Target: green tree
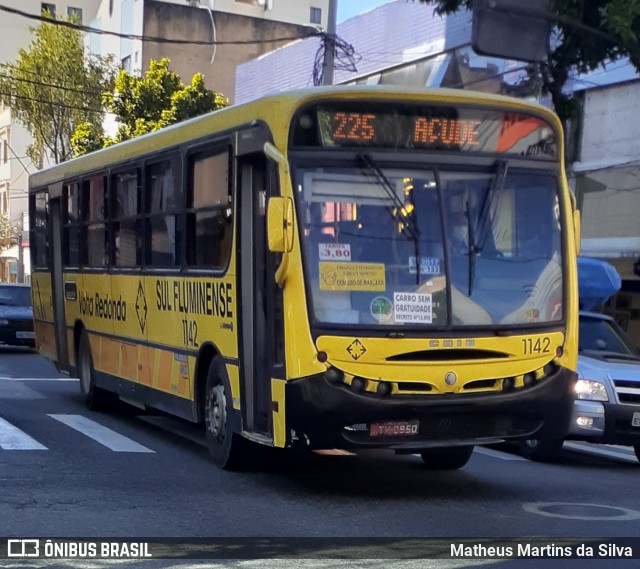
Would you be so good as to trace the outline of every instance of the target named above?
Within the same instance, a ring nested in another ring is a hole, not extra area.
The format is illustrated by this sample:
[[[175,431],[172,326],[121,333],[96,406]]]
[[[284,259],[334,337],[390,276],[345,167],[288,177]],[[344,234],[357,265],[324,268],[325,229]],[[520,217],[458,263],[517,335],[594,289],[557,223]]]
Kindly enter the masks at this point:
[[[73,139],[74,152],[78,155],[105,146],[133,138],[159,129],[174,123],[222,108],[228,104],[228,100],[222,95],[205,88],[203,75],[198,73],[193,76],[189,85],[184,85],[178,75],[169,69],[170,59],[164,58],[157,61],[152,59],[148,70],[142,77],[133,76],[122,69],[115,80],[113,91],[104,93],[103,102],[107,110],[115,115],[119,125],[115,137],[111,139],[103,136],[102,130],[90,124],[79,125]]]
[[[16,62],[0,64],[0,99],[10,106],[17,120],[24,125],[31,135],[33,141],[26,152],[35,164],[41,164],[47,154],[56,164],[71,158],[71,137],[77,125],[86,122],[99,125],[103,118],[102,93],[111,89],[115,72],[111,57],[86,56],[81,35],[79,30],[53,23],[43,23],[32,29],[34,39],[27,49],[21,49]]]
[[[13,245],[14,241],[17,236],[17,232],[15,227],[11,225],[8,217],[4,215],[0,215],[0,253],[1,253]]]
[[[609,61],[628,56],[635,67],[640,70],[640,0],[550,0],[550,15],[553,27],[546,58],[540,65],[531,67],[531,73],[538,75],[543,92],[550,94],[555,110],[564,122],[579,117],[579,101],[571,94],[562,91],[571,74],[587,72],[596,69]],[[436,14],[450,14],[462,8],[471,9],[472,0],[418,0],[423,3],[434,5]]]

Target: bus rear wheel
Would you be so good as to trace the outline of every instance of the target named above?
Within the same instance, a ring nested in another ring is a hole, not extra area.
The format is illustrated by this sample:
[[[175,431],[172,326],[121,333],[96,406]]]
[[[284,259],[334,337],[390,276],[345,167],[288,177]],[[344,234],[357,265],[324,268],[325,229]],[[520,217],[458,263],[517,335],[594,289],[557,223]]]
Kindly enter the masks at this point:
[[[520,440],[520,453],[526,458],[534,461],[543,462],[552,462],[558,457],[563,445],[563,439],[547,438],[541,439],[532,439]]]
[[[420,455],[424,462],[426,468],[436,470],[452,470],[462,468],[467,464],[473,453],[474,445],[469,446],[465,446],[442,448],[426,449],[421,451]]]
[[[77,359],[77,373],[79,380],[81,393],[85,406],[91,410],[107,410],[115,403],[115,395],[100,388],[95,385],[95,372],[93,364],[91,349],[86,330],[83,330],[79,339]]]
[[[239,468],[244,465],[246,457],[244,441],[238,433],[233,430],[233,410],[231,389],[225,365],[221,357],[216,356],[209,367],[206,384],[204,410],[207,446],[211,457],[215,464],[224,469],[231,470]]]

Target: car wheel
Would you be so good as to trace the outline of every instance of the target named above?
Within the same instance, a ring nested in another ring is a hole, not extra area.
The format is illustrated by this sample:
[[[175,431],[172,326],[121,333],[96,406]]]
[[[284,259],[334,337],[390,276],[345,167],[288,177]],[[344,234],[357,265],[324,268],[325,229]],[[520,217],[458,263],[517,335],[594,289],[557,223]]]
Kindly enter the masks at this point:
[[[468,462],[473,452],[474,446],[465,446],[444,448],[426,449],[421,451],[420,455],[424,462],[426,468],[436,470],[452,470],[464,467]]]
[[[526,458],[534,461],[543,462],[552,462],[557,458],[563,445],[563,439],[556,439],[552,438],[538,439],[533,438],[520,441],[520,453]]]
[[[81,393],[84,403],[89,410],[107,410],[112,407],[116,399],[115,395],[95,386],[95,371],[93,365],[91,349],[86,330],[83,330],[80,337],[77,358],[77,373],[79,380]]]
[[[206,440],[210,455],[214,463],[224,469],[231,470],[240,468],[246,465],[246,451],[247,443],[235,430],[233,426],[234,420],[231,389],[225,365],[221,357],[216,356],[209,367],[206,384],[204,411],[206,434]]]

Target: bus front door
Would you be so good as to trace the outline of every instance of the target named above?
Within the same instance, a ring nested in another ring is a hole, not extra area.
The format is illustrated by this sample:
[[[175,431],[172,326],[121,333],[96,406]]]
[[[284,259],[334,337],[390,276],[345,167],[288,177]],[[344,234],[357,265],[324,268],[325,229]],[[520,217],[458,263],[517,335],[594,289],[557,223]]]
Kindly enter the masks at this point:
[[[272,437],[272,424],[271,379],[274,367],[273,344],[276,333],[273,315],[274,309],[274,263],[266,246],[266,203],[268,191],[267,163],[263,155],[252,154],[241,158],[238,165],[240,196],[238,208],[240,223],[240,240],[237,260],[241,300],[240,329],[240,365],[242,412],[243,424],[246,431]]]
[[[60,369],[68,369],[69,363],[67,344],[67,336],[64,293],[62,249],[62,209],[61,198],[50,199],[51,233],[50,237],[52,245],[50,249],[51,253],[52,293],[54,317],[56,336],[57,363]]]

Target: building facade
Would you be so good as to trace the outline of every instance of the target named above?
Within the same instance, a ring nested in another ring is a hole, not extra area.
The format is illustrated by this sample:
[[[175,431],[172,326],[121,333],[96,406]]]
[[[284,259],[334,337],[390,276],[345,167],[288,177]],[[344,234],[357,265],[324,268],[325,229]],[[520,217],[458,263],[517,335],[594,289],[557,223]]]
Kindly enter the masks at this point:
[[[23,220],[28,208],[28,174],[38,168],[26,155],[27,148],[31,142],[31,137],[24,127],[16,121],[10,107],[0,104],[0,215],[7,217],[15,233],[15,241],[12,247],[0,252],[0,281],[29,281],[28,249],[28,239],[23,227]],[[3,0],[2,5],[30,14],[40,15],[45,9],[51,16],[68,17],[73,13],[79,23],[85,23],[94,17],[100,0],[54,0],[45,3],[34,0]],[[28,48],[33,38],[30,29],[35,25],[34,21],[17,14],[0,12],[0,62],[10,64],[18,58],[19,50]]]
[[[148,69],[150,60],[166,57],[171,60],[171,68],[187,83],[195,73],[203,73],[206,87],[222,94],[234,103],[235,72],[238,65],[267,53],[293,39],[305,36],[326,25],[329,0],[103,0],[90,26],[136,37],[128,38],[91,34],[88,40],[92,53],[115,55],[122,68],[137,75]],[[161,38],[166,40],[189,41],[195,43],[173,43],[165,41],[156,41],[150,38]],[[219,45],[203,45],[208,42],[219,42]]]

